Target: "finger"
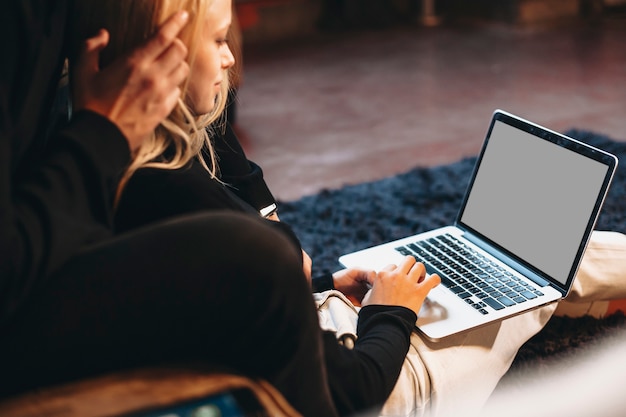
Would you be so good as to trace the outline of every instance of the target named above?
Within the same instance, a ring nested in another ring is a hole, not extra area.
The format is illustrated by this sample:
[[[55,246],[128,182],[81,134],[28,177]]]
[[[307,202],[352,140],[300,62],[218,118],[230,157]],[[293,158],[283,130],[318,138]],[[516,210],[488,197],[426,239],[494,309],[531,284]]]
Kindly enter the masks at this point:
[[[366,273],[365,278],[365,282],[368,283],[372,283],[376,276],[376,271],[372,270],[368,270]]]
[[[100,29],[97,35],[93,37],[87,39],[84,43],[84,51],[82,52],[89,51],[99,51],[107,45],[109,41],[109,32],[105,29]]]
[[[94,72],[99,70],[99,54],[102,49],[105,48],[109,41],[109,32],[103,29],[101,29],[96,36],[87,39],[83,44],[83,46],[79,54],[78,59],[79,64],[76,69],[77,71],[86,72],[84,71]]]
[[[359,269],[352,269],[351,272],[354,277],[354,281],[359,282],[366,282],[370,276],[374,276],[375,272],[373,270]]]
[[[167,95],[163,101],[163,112],[162,117],[168,116],[176,106],[181,95],[181,90],[178,86],[171,91],[170,95]]]
[[[426,276],[420,284],[421,285],[425,286],[429,291],[440,284],[441,280],[438,274],[432,274],[427,276]]]
[[[175,86],[180,86],[189,75],[189,67],[187,63],[183,61],[176,69],[174,72],[169,75],[169,79],[170,85]]]
[[[411,270],[411,274],[416,275],[417,275],[417,283],[422,282],[426,275],[426,269],[425,265],[421,262],[416,262],[413,266]]]
[[[382,268],[381,271],[390,272],[398,268],[399,267],[395,264],[389,264]]]
[[[374,271],[369,271],[365,278],[365,284],[367,288],[371,288],[371,287],[374,283],[375,280],[377,276],[377,273]]]
[[[188,21],[189,15],[187,11],[179,11],[168,18],[161,26],[158,30],[147,42],[144,46],[136,51],[140,58],[151,60],[155,60],[173,43],[177,36]]]
[[[400,264],[399,268],[403,273],[407,274],[409,273],[416,262],[416,260],[413,256],[407,255]]]
[[[173,72],[183,63],[188,51],[186,46],[180,39],[176,38],[166,50],[161,55],[156,58],[154,65],[157,65],[164,73],[169,74]]]

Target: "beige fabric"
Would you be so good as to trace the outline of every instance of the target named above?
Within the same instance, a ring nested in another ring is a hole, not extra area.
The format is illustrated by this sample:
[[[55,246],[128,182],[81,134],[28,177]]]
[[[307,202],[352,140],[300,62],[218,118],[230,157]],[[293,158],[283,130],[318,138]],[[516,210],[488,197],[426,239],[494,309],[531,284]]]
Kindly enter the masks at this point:
[[[609,306],[609,300],[622,299],[626,298],[626,235],[617,232],[603,231],[594,231],[591,236],[590,241],[577,274],[571,291],[565,299],[559,303],[555,315],[560,316],[579,317],[586,315],[597,317],[603,317]]]
[[[381,416],[441,416],[454,415],[455,407],[462,403],[465,410],[477,410],[484,405],[501,378],[508,369],[521,345],[540,330],[547,323],[557,305],[553,304],[536,310],[481,328],[463,334],[450,337],[438,342],[430,342],[415,332],[411,338],[411,345],[398,382],[383,409]]]
[[[438,342],[431,342],[414,333],[411,337],[411,345],[395,388],[384,406],[381,415],[387,417],[439,416],[456,415],[458,404],[462,404],[465,412],[474,413],[484,405],[501,378],[508,369],[522,344],[542,329],[558,307],[559,312],[581,315],[606,309],[608,299],[626,298],[626,236],[619,233],[594,231],[576,278],[574,286],[566,300],[463,334],[450,337]],[[357,309],[336,290],[315,295],[322,327],[328,330],[338,329],[343,336],[350,331],[356,333]]]
[[[626,298],[626,235],[618,232],[606,231],[593,231],[589,243],[572,288],[565,301],[577,303]]]
[[[536,373],[531,372],[521,376],[520,382],[496,391],[485,408],[478,413],[467,414],[462,406],[454,416],[473,417],[592,417],[598,416],[607,417],[620,417],[625,415],[626,405],[626,397],[624,393],[624,375],[626,375],[626,362],[623,357],[626,350],[626,332],[620,330],[602,343],[585,352],[581,352],[574,358],[563,358],[547,365]]]
[[[553,304],[531,312],[482,328],[464,334],[451,337],[439,342],[430,342],[421,338],[417,332],[411,335],[411,345],[403,366],[399,379],[380,416],[419,416],[446,412],[445,404],[456,404],[463,400],[469,408],[479,408],[484,404],[500,379],[510,366],[520,346],[542,328],[551,316],[557,305]],[[314,294],[318,309],[320,324],[323,329],[337,332],[338,338],[343,339],[349,334],[356,340],[356,329],[358,310],[344,295],[334,289],[320,293]]]
[[[336,290],[328,290],[321,293],[314,293],[314,297],[317,307],[320,325],[323,330],[327,330],[335,332],[339,340],[347,335],[356,337],[356,330],[358,315],[358,308],[353,305],[342,293]]]
[[[603,318],[609,307],[609,301],[605,301],[581,302],[582,303],[574,302],[569,302],[562,300],[553,314],[558,317],[567,317],[574,318],[586,316],[589,316],[597,318]]]

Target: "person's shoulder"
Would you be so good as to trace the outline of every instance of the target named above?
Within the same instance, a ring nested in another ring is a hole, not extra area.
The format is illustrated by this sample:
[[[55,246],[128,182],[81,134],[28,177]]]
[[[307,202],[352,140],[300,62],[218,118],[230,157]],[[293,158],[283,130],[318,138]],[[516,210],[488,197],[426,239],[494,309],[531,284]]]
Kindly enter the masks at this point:
[[[177,205],[184,207],[200,208],[212,205],[214,201],[226,199],[223,183],[211,177],[210,173],[199,163],[195,162],[176,169],[168,169],[156,167],[144,167],[135,171],[124,188],[123,195],[126,195],[128,200],[136,201],[140,200],[149,201],[153,203]]]
[[[129,181],[129,186],[131,182],[135,185],[169,187],[176,186],[182,188],[196,187],[200,185],[204,187],[210,186],[219,185],[218,181],[213,180],[210,174],[201,164],[196,161],[190,161],[182,167],[176,168],[167,168],[151,166],[143,167],[136,170],[131,177]]]

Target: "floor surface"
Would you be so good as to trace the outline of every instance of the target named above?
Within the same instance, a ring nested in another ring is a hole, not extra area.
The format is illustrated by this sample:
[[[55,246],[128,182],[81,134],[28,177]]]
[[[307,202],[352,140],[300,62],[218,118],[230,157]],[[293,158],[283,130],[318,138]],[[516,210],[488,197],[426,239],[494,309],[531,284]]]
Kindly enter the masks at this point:
[[[415,166],[445,164],[478,153],[493,110],[500,108],[560,132],[573,128],[587,129],[626,142],[626,17],[613,16],[598,20],[537,27],[523,27],[492,23],[449,24],[431,28],[405,25],[376,31],[351,31],[321,34],[282,44],[248,46],[244,48],[244,70],[238,105],[237,125],[248,156],[263,167],[267,181],[278,200],[289,201],[329,188],[378,179],[403,172]]]

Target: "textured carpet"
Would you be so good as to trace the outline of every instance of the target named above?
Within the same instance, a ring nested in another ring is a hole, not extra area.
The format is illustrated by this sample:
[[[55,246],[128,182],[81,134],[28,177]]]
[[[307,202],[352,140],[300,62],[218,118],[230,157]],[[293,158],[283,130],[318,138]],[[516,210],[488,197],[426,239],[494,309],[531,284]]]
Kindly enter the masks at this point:
[[[372,182],[348,186],[335,190],[325,190],[315,195],[291,202],[280,202],[280,215],[282,220],[292,225],[301,240],[303,247],[314,260],[314,274],[340,269],[336,258],[344,253],[403,237],[453,222],[476,159],[471,157],[449,165],[426,168],[418,167],[400,175]],[[507,378],[528,368],[547,367],[551,361],[596,344],[605,337],[610,337],[616,330],[626,327],[626,319],[622,314],[605,319],[595,319],[587,317],[575,319],[553,317],[545,328],[522,347]],[[569,130],[566,134],[615,154],[621,162],[595,229],[626,232],[626,142],[615,142],[608,137],[581,130]]]

